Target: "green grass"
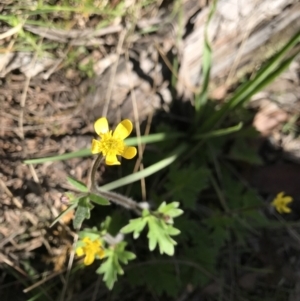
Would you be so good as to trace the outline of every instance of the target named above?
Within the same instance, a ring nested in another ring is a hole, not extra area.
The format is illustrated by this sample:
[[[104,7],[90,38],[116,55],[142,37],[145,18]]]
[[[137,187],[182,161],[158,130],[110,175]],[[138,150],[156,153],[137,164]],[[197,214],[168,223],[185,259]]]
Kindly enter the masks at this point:
[[[154,295],[156,300],[164,297],[174,300],[188,285],[195,288],[203,287],[212,281],[221,285],[222,291],[215,296],[218,300],[232,299],[233,293],[237,300],[248,300],[239,289],[234,292],[226,282],[228,275],[232,277],[243,269],[248,269],[261,275],[271,272],[263,267],[258,269],[256,251],[249,246],[248,240],[258,242],[262,232],[272,230],[281,240],[280,231],[295,225],[274,217],[272,221],[261,213],[270,205],[243,180],[237,167],[247,164],[251,165],[259,162],[257,152],[248,146],[250,128],[241,120],[239,112],[245,110],[244,106],[251,97],[260,91],[281,74],[296,57],[289,52],[300,42],[300,32],[295,36],[254,74],[251,79],[240,85],[219,109],[209,97],[210,71],[213,63],[211,47],[207,29],[214,14],[217,1],[213,1],[206,25],[202,67],[203,71],[203,79],[200,93],[194,95],[195,106],[192,118],[185,128],[181,129],[168,121],[161,120],[157,126],[168,130],[136,138],[132,137],[126,140],[127,145],[147,144],[154,148],[145,150],[143,157],[144,168],[133,173],[131,163],[122,163],[122,176],[101,187],[106,192],[132,184],[131,197],[141,201],[142,197],[137,181],[146,179],[147,196],[156,214],[150,224],[154,229],[151,235],[152,243],[151,252],[156,240],[166,238],[161,234],[168,226],[158,221],[161,212],[155,210],[163,202],[178,204],[186,213],[175,220],[175,224],[182,234],[176,237],[178,244],[174,257],[167,261],[155,251],[150,253],[147,246],[146,235],[142,235],[140,240],[134,240],[129,236],[124,236],[131,250],[140,258],[137,263],[124,268],[125,276],[120,277],[113,291],[108,293],[101,280],[98,288],[102,295],[111,300],[118,300],[127,293],[129,287],[132,294],[129,299],[136,299],[142,290],[146,297]],[[25,24],[47,27],[58,16],[58,21],[53,24],[53,28],[63,28],[69,25],[74,14],[87,15],[92,14],[99,18],[98,26],[103,26],[118,17],[125,18],[136,18],[134,8],[126,10],[122,2],[114,8],[105,7],[99,8],[93,6],[97,1],[60,1],[60,6],[50,5],[50,1],[38,1],[27,7],[17,0],[13,5],[5,8],[6,14],[1,15],[0,19],[12,27],[21,26],[15,37],[17,49],[37,51],[40,56],[45,50],[49,51],[59,45],[66,50],[67,45],[43,40],[38,36],[26,31]],[[79,265],[74,265],[70,275],[69,287],[65,279],[45,282],[37,287],[28,300],[55,300],[59,297],[66,298],[79,288],[78,295],[92,284],[99,283],[93,272],[84,272]],[[116,233],[129,222],[133,216],[122,208],[89,206],[88,200],[81,196],[83,200],[81,207],[92,216],[84,221],[86,233]],[[74,152],[50,157],[24,160],[24,164],[40,164],[92,155],[89,148]],[[25,280],[13,270],[9,272],[26,287],[36,282],[35,278],[38,274],[32,267],[35,259],[28,259],[26,270],[32,276]],[[84,47],[72,49],[64,61],[65,66],[77,66],[80,57],[88,49]],[[118,243],[111,248],[110,266],[106,271],[112,279],[123,272],[113,253]],[[89,63],[86,67],[78,65],[78,70],[85,73],[86,77],[93,77]],[[154,1],[141,1],[137,9],[145,9],[155,3]],[[128,254],[121,247],[118,256],[126,262]],[[177,57],[173,62],[173,70],[177,71],[181,61]],[[287,290],[285,286],[277,288],[278,294],[285,295]],[[272,297],[275,290],[270,289],[265,294],[265,300]],[[245,256],[249,259],[244,266],[235,265],[236,262],[242,262]],[[172,79],[174,98],[175,96],[176,75]],[[182,2],[176,2],[175,10],[181,9]],[[66,296],[61,296],[62,286],[66,288]],[[80,193],[89,193],[88,188],[84,187]],[[86,295],[82,300],[91,300],[90,295]],[[71,205],[67,210],[71,211],[76,205]],[[228,260],[234,251],[234,260]],[[78,285],[73,287],[72,281]]]

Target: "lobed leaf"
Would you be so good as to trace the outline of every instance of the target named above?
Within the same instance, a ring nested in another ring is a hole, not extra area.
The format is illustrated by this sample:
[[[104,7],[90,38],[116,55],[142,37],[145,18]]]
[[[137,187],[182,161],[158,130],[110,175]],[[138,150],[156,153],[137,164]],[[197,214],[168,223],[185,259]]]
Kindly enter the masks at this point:
[[[124,271],[121,266],[120,263],[121,262],[125,264],[128,264],[129,260],[133,260],[137,257],[132,252],[126,251],[125,252],[126,242],[121,242],[113,248],[110,249],[107,254],[107,260],[101,264],[101,266],[95,271],[99,274],[104,274],[103,279],[109,289],[112,289],[117,279],[118,274],[123,276],[124,272]]]
[[[128,225],[124,226],[121,230],[122,231],[120,232],[125,234],[133,232],[133,235],[134,239],[137,239],[143,230],[146,225],[147,221],[147,219],[143,217],[139,218],[138,218],[130,220]]]

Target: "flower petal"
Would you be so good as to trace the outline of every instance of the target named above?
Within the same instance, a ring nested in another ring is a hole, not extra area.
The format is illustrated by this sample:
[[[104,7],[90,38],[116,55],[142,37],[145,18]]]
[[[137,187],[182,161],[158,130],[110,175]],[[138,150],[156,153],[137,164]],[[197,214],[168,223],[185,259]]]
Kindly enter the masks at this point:
[[[106,156],[105,163],[108,165],[119,165],[121,164],[118,160],[115,154],[109,154]]]
[[[94,253],[92,252],[87,252],[85,257],[84,259],[84,263],[85,265],[89,265],[93,263],[95,258]]]
[[[137,153],[137,149],[134,147],[125,147],[123,154],[122,152],[122,157],[126,158],[127,159],[132,159]]]
[[[101,142],[95,139],[92,140],[91,153],[93,154],[97,154],[102,152]]]
[[[287,213],[291,213],[291,208],[290,208],[286,206],[284,207],[282,207],[282,212]]]
[[[105,257],[105,253],[104,250],[100,249],[102,250],[100,250],[95,254],[101,259]]]
[[[285,204],[291,203],[293,200],[293,198],[289,196],[285,196],[287,197],[284,197],[284,200]]]
[[[77,256],[81,256],[84,255],[84,251],[82,247],[78,247],[77,249],[76,247],[76,254]]]
[[[284,192],[281,192],[277,194],[276,198],[280,199],[283,198]]]
[[[90,238],[89,237],[85,237],[81,240],[86,244],[90,244],[92,242]]]
[[[133,128],[132,122],[128,119],[126,119],[117,125],[117,126],[113,134],[113,137],[116,138],[123,140],[129,136]]]
[[[100,134],[103,134],[108,132],[109,131],[108,122],[106,118],[104,117],[100,118],[94,123],[94,128],[96,133],[100,136]]]

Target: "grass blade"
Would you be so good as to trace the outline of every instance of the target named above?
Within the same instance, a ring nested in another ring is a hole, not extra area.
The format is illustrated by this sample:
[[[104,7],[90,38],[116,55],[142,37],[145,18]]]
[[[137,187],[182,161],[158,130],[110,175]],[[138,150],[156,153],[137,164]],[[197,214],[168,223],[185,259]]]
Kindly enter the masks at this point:
[[[28,164],[38,164],[42,163],[59,161],[88,156],[92,155],[90,149],[83,149],[78,151],[77,151],[55,156],[40,158],[24,160],[23,163]],[[145,144],[155,143],[168,140],[173,140],[178,139],[184,137],[184,133],[156,133],[158,134],[153,134],[145,136],[140,137],[140,143]],[[224,135],[237,131],[241,128],[241,124],[236,125],[236,126],[226,129],[209,132],[210,133],[196,135],[195,138],[197,140],[202,138],[206,138]],[[138,144],[138,137],[134,137],[126,139],[126,145],[130,146],[134,146]]]
[[[245,103],[254,93],[258,91],[257,87],[258,87],[265,81],[270,82],[272,81],[267,79],[272,77],[272,73],[275,72],[278,67],[279,66],[284,55],[298,43],[300,39],[300,31],[272,58],[260,69],[254,78],[239,88],[235,94],[231,98],[228,102],[224,104],[220,110],[215,112],[214,114],[203,123],[200,130],[203,132],[207,131],[211,129],[220,123],[227,115],[230,111]]]
[[[56,224],[61,218],[67,214],[72,210],[76,208],[77,204],[77,202],[75,202],[75,203],[71,205],[65,210],[58,215],[51,224],[50,227],[50,228]]]
[[[197,113],[201,110],[199,109],[204,108],[204,107],[207,102],[208,93],[208,89],[210,78],[210,73],[212,62],[212,51],[210,43],[208,36],[208,27],[211,20],[215,12],[217,3],[217,0],[214,0],[211,5],[207,21],[205,25],[204,34],[204,46],[202,64],[203,80],[201,92],[195,97],[195,108]],[[200,117],[200,116],[199,112],[197,116],[198,121]]]
[[[159,142],[169,140],[177,139],[184,136],[184,134],[182,133],[156,133],[158,134],[153,134],[145,136],[140,137],[140,140],[136,137],[129,138],[124,141],[126,141],[126,145],[131,146],[137,145],[139,140],[141,144],[147,144]],[[72,159],[72,158],[76,158],[83,157],[91,155],[91,150],[89,149],[84,149],[77,151],[60,155],[43,158],[32,159],[26,160],[22,163],[29,164],[37,164],[41,163],[58,161]]]
[[[241,121],[240,123],[234,126],[228,128],[215,130],[207,133],[195,135],[194,139],[197,140],[205,138],[211,138],[226,135],[233,133],[240,130],[242,128],[243,124]]]
[[[140,171],[117,180],[102,186],[101,187],[102,190],[112,190],[137,181],[143,178],[145,178],[172,164],[187,148],[187,144],[186,146],[185,144],[180,146],[168,157]]]

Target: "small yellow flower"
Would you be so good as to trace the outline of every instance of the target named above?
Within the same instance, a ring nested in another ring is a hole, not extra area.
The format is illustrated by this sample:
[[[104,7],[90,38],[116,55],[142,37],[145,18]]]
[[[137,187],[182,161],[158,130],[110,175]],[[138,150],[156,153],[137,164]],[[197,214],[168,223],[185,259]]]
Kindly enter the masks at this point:
[[[271,205],[275,207],[276,209],[280,214],[285,213],[290,213],[291,211],[291,207],[290,209],[287,205],[293,201],[293,198],[289,196],[284,196],[284,192],[279,192],[276,197],[271,204]]]
[[[95,132],[99,135],[101,139],[100,141],[93,139],[92,144],[91,150],[92,154],[96,154],[101,153],[105,156],[105,161],[107,165],[121,165],[116,156],[119,155],[127,159],[132,159],[136,155],[137,151],[135,147],[129,147],[125,145],[124,140],[126,138],[129,136],[132,130],[133,126],[131,121],[127,119],[124,120],[118,124],[114,132],[110,131],[109,130],[107,118],[103,117],[97,120],[94,125]]]
[[[93,241],[88,237],[84,237],[82,241],[86,244],[84,246],[78,247],[76,248],[76,252],[77,256],[81,256],[85,255],[84,262],[85,265],[89,265],[93,263],[95,259],[96,256],[100,258],[100,259],[104,258],[105,254],[104,249],[103,251],[101,240],[97,239]]]

